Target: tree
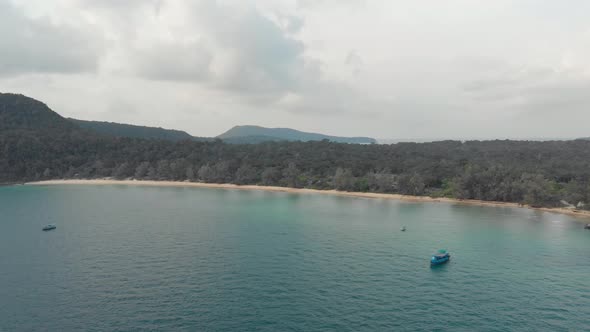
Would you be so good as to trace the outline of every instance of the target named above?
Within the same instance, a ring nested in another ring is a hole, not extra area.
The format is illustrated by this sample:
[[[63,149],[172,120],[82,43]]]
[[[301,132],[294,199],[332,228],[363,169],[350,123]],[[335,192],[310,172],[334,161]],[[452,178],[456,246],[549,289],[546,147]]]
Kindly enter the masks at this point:
[[[524,173],[521,178],[521,183],[523,187],[524,195],[523,203],[530,205],[534,207],[546,206],[551,205],[557,205],[557,201],[553,195],[551,188],[551,182],[546,179],[540,174],[532,174]]]
[[[370,171],[372,172],[367,173],[366,178],[367,183],[368,191],[372,191],[385,193],[396,192],[397,188],[397,183],[395,175],[389,173],[383,172],[376,172]]]
[[[422,195],[424,192],[425,186],[423,178],[417,173],[411,174],[404,174],[399,176],[398,181],[399,193],[407,195]]]
[[[353,186],[354,180],[355,180],[350,169],[345,169],[338,167],[340,168],[337,168],[336,172],[333,178],[333,187],[338,190],[351,190]]]
[[[204,182],[210,182],[214,181],[215,178],[213,169],[207,164],[202,166],[201,166],[198,172],[198,179]]]
[[[214,181],[218,183],[230,183],[232,180],[232,175],[233,175],[230,170],[230,165],[229,161],[220,161],[215,164],[213,170],[214,168]]]
[[[157,171],[154,167],[150,166],[148,169],[147,178],[151,180],[158,180],[158,175]]]
[[[134,176],[135,179],[142,179],[146,177],[147,176],[150,165],[150,164],[151,163],[143,161],[145,162],[141,162],[136,168]]]
[[[125,162],[123,163],[117,167],[113,173],[113,177],[115,177],[117,179],[123,179],[128,177],[129,175],[130,177],[131,169],[129,163]]]
[[[171,179],[177,181],[186,179],[186,172],[187,164],[186,160],[182,159],[177,159],[170,162],[170,173]]]
[[[196,180],[195,172],[194,171],[193,167],[189,165],[186,169],[186,179],[192,182]]]
[[[157,164],[156,170],[158,179],[163,180],[165,180],[172,179],[172,174],[169,161],[167,160],[160,160]]]
[[[287,167],[283,170],[283,177],[281,182],[285,184],[286,186],[295,188],[300,187],[299,181],[299,176],[301,172],[296,167],[295,163],[291,162],[290,162]]]
[[[240,185],[249,184],[255,184],[257,181],[259,177],[258,178],[258,173],[256,169],[248,165],[244,165],[239,168],[236,172],[235,179],[235,183]]]
[[[280,180],[281,180],[281,172],[278,168],[274,167],[268,167],[262,172],[261,177],[262,184],[268,186],[274,186],[278,185]]]

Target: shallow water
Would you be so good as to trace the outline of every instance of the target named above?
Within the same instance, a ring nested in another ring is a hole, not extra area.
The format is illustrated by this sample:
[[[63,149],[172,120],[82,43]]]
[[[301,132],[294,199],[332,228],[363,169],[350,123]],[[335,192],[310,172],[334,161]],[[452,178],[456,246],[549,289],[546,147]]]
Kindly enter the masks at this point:
[[[215,189],[115,186],[0,187],[0,331],[141,330],[231,331],[416,331],[590,331],[590,231],[584,231],[582,223],[567,216],[523,209],[451,205],[443,203],[416,203],[311,194],[295,194]],[[429,268],[430,254],[441,247],[452,252],[451,262],[438,268]],[[43,224],[57,223],[56,231],[41,232]]]

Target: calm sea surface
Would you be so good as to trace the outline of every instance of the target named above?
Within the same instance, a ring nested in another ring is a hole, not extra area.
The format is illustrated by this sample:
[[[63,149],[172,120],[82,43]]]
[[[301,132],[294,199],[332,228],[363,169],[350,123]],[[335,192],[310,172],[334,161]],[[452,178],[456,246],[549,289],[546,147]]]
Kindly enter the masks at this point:
[[[0,187],[0,331],[134,331],[139,330],[240,331],[590,331],[590,231],[584,231],[582,223],[566,216],[520,209],[465,206],[431,203],[412,203],[311,194],[296,194],[208,189],[117,186],[38,186]],[[429,266],[430,255],[437,249],[446,248],[452,253],[451,263],[435,269]],[[41,232],[42,225],[56,223],[56,231]],[[399,232],[402,225],[407,225],[407,232]]]

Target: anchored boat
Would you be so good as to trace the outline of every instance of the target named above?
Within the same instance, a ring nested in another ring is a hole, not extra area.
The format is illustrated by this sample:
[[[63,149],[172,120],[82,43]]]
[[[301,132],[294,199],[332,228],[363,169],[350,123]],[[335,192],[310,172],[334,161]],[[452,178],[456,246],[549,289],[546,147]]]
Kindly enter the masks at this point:
[[[435,254],[431,257],[431,265],[438,265],[443,264],[449,261],[451,256],[450,255],[446,250],[442,249]]]
[[[48,231],[56,229],[56,225],[54,224],[49,224],[45,226],[41,229],[44,231]]]

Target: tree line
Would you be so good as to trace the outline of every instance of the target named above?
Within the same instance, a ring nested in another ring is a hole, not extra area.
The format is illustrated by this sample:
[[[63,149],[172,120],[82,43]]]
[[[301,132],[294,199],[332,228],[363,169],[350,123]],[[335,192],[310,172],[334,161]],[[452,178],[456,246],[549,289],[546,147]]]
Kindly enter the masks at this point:
[[[8,183],[63,178],[104,178],[185,181],[263,185],[368,192],[392,193],[524,203],[536,206],[559,206],[563,200],[581,207],[590,200],[590,141],[541,142],[497,141],[447,141],[431,143],[400,143],[392,145],[359,145],[327,142],[271,142],[245,145],[227,144],[220,141],[206,142],[183,141],[177,142],[83,135],[78,132],[65,133],[58,135],[39,132],[13,132],[0,134],[0,182]]]

